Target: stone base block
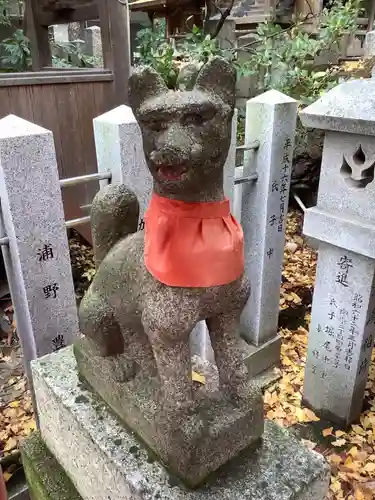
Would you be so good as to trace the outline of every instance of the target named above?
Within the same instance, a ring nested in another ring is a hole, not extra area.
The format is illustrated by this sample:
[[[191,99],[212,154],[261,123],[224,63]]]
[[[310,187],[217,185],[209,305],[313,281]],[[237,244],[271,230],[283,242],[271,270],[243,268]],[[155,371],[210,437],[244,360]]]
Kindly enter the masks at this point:
[[[327,494],[330,470],[323,457],[305,447],[285,430],[270,422],[266,423],[264,435],[258,446],[245,450],[213,474],[199,489],[191,490],[170,474],[136,438],[130,431],[126,430],[101,400],[81,385],[78,378],[77,366],[71,346],[54,354],[48,355],[33,362],[33,375],[42,436],[46,444],[71,479],[83,500],[225,500],[323,500]]]
[[[247,367],[250,378],[266,375],[269,371],[279,367],[281,356],[281,348],[282,340],[280,335],[276,335],[272,338],[260,345],[256,346],[246,339],[245,335],[240,340],[241,349],[243,353],[244,361]],[[205,363],[215,363],[215,358],[209,337],[207,329],[200,324],[193,330],[191,337],[191,342],[190,347],[193,354],[193,360],[196,356]]]
[[[21,450],[23,466],[29,487],[29,495],[32,500],[82,500],[82,498],[63,469],[48,449],[42,439],[39,432],[34,432],[23,442]]]
[[[241,343],[244,355],[244,360],[251,378],[266,371],[267,370],[272,367],[277,367],[280,365],[281,353],[281,346],[282,340],[280,336],[276,334],[276,336],[263,344],[259,346],[255,346],[242,339]]]
[[[120,382],[109,372],[103,373],[105,365],[102,357],[97,356],[85,338],[75,344],[74,351],[81,380],[86,383],[108,404],[119,418],[133,431],[168,468],[174,474],[181,478],[188,486],[195,487],[201,483],[214,471],[234,457],[241,451],[260,439],[264,430],[263,401],[260,389],[249,384],[249,391],[245,402],[238,404],[227,398],[217,389],[211,392],[205,389],[209,386],[195,386],[194,399],[198,406],[197,413],[192,414],[177,412],[172,404],[167,410],[161,402],[159,378],[140,374],[128,382]]]

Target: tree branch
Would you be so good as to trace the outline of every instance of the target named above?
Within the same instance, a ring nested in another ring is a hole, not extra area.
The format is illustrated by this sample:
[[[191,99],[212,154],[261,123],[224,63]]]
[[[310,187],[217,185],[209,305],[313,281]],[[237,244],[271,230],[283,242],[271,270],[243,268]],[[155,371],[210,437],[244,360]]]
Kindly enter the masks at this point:
[[[282,34],[290,31],[296,27],[306,24],[309,20],[318,17],[318,15],[313,13],[312,10],[311,6],[308,0],[306,0],[310,8],[310,12],[306,14],[306,15],[303,19],[292,24],[286,28],[278,32],[273,33],[268,36],[267,39],[272,39],[270,38],[276,37]],[[258,43],[259,43],[258,39],[248,43],[242,46],[232,50],[236,51],[247,51],[252,46]]]
[[[211,39],[215,39],[217,37],[221,30],[223,26],[226,19],[230,14],[234,4],[234,0],[231,0],[230,6],[223,11],[225,12],[222,12],[220,8],[219,9],[215,3],[215,7],[220,14],[221,17],[216,26],[214,30],[211,34]]]

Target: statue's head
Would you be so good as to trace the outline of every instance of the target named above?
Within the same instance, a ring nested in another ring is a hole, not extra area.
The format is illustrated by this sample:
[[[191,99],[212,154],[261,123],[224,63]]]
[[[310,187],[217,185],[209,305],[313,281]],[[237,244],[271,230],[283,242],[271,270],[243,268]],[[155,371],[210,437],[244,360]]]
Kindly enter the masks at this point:
[[[142,131],[144,151],[148,166],[160,193],[175,195],[182,195],[204,190],[205,186],[216,184],[222,180],[222,171],[227,156],[231,138],[231,125],[235,100],[235,70],[228,62],[220,58],[214,58],[204,66],[199,72],[193,89],[188,91],[174,91],[168,89],[162,77],[150,67],[136,68],[130,78],[129,93],[130,104]]]

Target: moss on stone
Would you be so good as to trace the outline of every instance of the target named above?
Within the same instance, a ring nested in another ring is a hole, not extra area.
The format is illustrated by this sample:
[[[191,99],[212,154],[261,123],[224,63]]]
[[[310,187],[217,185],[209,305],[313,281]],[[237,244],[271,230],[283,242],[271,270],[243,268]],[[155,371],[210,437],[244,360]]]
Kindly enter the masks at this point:
[[[23,443],[21,449],[23,464],[29,487],[30,496],[32,500],[82,500],[70,479],[43,442],[39,432],[33,432]]]

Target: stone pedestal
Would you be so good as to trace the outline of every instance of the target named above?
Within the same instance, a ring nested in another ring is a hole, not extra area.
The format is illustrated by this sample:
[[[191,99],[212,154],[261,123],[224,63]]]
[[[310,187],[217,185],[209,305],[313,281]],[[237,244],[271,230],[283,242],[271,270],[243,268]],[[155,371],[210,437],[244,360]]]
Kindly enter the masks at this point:
[[[194,487],[203,482],[207,476],[240,452],[260,439],[264,431],[263,401],[260,389],[255,385],[250,388],[245,402],[235,402],[227,398],[223,398],[219,388],[206,392],[202,386],[195,386],[194,399],[199,408],[199,415],[176,411],[172,402],[166,407],[160,392],[160,381],[157,374],[140,373],[129,382],[119,382],[110,369],[103,374],[103,358],[97,355],[86,338],[74,344],[74,351],[77,361],[81,380],[94,390],[111,408],[129,429],[133,430],[161,461],[168,465],[170,472],[180,477],[190,486]]]
[[[78,379],[76,363],[71,346],[58,352],[35,361],[33,368],[42,439],[59,464],[55,463],[56,474],[66,474],[75,486],[78,495],[84,500],[118,500],[123,499],[136,500],[237,500],[324,500],[327,491],[329,478],[329,467],[320,455],[307,449],[286,431],[271,423],[267,422],[263,438],[256,447],[250,447],[220,469],[200,488],[192,490],[183,485],[176,477],[170,475],[148,450],[128,431],[123,427],[99,398],[82,387]],[[36,461],[40,463],[40,446],[27,449],[27,475],[33,492],[34,482],[44,483],[48,480],[39,468],[31,466]],[[33,500],[45,499],[41,494],[34,494]],[[66,497],[55,494],[53,500],[60,500]]]
[[[28,480],[29,488],[29,495],[32,500],[81,500],[81,497],[73,484],[65,472],[48,449],[41,437],[39,432],[35,431],[22,444],[22,463]]]
[[[374,210],[375,190],[374,177],[375,155],[374,137],[375,133],[375,80],[355,80],[339,85],[301,113],[301,120],[305,126],[326,130],[317,206],[305,212],[304,234],[319,241],[317,274],[313,300],[303,398],[304,403],[326,418],[345,426],[356,420],[360,416],[375,333],[375,239]]]

